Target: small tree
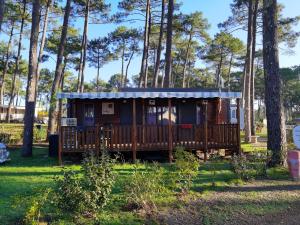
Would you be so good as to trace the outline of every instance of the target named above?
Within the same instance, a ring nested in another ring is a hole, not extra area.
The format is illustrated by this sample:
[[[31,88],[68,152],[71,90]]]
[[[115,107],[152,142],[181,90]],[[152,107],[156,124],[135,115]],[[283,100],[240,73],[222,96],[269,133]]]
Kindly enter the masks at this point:
[[[64,212],[67,212],[73,214],[79,214],[87,216],[93,216],[97,211],[102,209],[108,203],[110,194],[114,183],[115,177],[113,170],[114,161],[104,152],[100,157],[96,156],[92,152],[85,156],[80,173],[71,170],[63,169],[63,178],[56,177],[56,185],[57,189],[55,198],[58,208]]]
[[[189,191],[191,187],[193,178],[198,175],[199,166],[199,162],[195,155],[189,152],[185,151],[185,149],[181,147],[178,147],[175,152],[175,166],[178,177],[178,182],[180,190],[184,193]]]
[[[140,33],[137,29],[129,29],[124,26],[120,26],[122,27],[119,27],[109,35],[109,39],[111,40],[111,44],[113,47],[113,52],[115,52],[117,56],[117,57],[121,57],[122,64],[121,69],[121,87],[124,87],[126,83],[125,81],[128,79],[128,68],[130,64],[134,54],[138,52],[139,50],[139,46],[138,46],[140,39],[141,34]],[[125,68],[125,61],[129,61],[126,67],[126,73],[124,72]]]
[[[94,39],[89,42],[88,47],[88,55],[87,59],[90,63],[90,65],[97,68],[96,85],[96,90],[99,91],[100,73],[100,68],[101,68],[112,59],[112,54],[109,49],[109,43],[110,43],[108,38],[97,38],[99,39]]]

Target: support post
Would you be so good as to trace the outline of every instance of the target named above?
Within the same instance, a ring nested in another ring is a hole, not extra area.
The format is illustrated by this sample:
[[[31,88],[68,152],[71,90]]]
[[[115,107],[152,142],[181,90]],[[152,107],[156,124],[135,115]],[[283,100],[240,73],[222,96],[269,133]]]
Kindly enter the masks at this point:
[[[58,124],[59,122],[58,136],[59,140],[58,153],[58,160],[60,167],[62,164],[62,137],[63,133],[62,132],[61,122],[59,119]]]
[[[168,144],[169,158],[169,162],[172,163],[173,157],[173,148],[172,131],[172,126],[171,122],[172,116],[172,109],[171,100],[169,97],[168,102]]]
[[[76,118],[76,101],[77,100],[73,99],[72,104],[72,116],[70,117],[75,118]]]
[[[240,156],[241,152],[241,147],[240,132],[240,99],[238,99],[240,98],[236,99],[237,105],[236,113],[237,119],[237,146],[238,144],[237,148],[237,152]]]
[[[133,162],[136,162],[136,152],[137,148],[136,137],[136,99],[133,99],[132,110],[132,150],[133,158]]]
[[[208,116],[207,111],[207,104],[208,104],[207,100],[205,100],[203,101],[204,115],[205,118],[204,123],[204,161],[207,161],[208,143],[208,127],[207,114]]]
[[[143,98],[142,100],[142,144],[146,143],[145,142],[145,102]]]
[[[221,98],[217,98],[216,103],[216,119],[215,117],[216,124],[219,124],[220,122],[220,112],[221,102]]]

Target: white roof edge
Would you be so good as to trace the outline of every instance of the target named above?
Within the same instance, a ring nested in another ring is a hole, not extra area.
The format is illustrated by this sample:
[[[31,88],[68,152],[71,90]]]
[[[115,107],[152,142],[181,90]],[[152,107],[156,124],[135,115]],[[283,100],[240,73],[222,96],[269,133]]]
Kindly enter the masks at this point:
[[[241,98],[242,95],[241,92],[231,92],[207,91],[193,92],[169,92],[164,92],[92,92],[82,93],[72,92],[66,93],[64,92],[56,94],[58,99],[121,99],[142,98],[225,98],[229,99],[234,98]]]

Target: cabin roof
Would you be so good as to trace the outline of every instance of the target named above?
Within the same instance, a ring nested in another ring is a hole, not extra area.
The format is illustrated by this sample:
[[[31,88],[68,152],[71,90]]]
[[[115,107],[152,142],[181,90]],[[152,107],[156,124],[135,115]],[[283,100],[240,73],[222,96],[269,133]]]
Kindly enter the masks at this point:
[[[58,99],[122,99],[145,98],[143,99],[152,98],[210,98],[225,98],[230,99],[237,98],[241,98],[241,92],[232,92],[219,90],[207,89],[207,90],[191,88],[159,88],[155,89],[151,88],[147,89],[143,88],[144,89],[138,88],[127,88],[121,89],[117,92],[95,92],[79,93],[75,92],[65,93],[67,92],[58,93],[57,96]]]

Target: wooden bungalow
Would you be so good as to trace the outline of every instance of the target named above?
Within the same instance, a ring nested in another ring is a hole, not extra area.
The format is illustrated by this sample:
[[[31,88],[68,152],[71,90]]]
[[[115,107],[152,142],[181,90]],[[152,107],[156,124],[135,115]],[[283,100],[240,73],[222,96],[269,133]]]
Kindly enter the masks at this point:
[[[121,152],[128,151],[132,152],[133,161],[137,160],[137,154],[142,151],[168,151],[169,159],[172,162],[173,149],[177,146],[181,146],[191,151],[203,151],[205,160],[210,150],[224,149],[232,153],[238,153],[240,149],[240,119],[239,100],[242,93],[216,90],[187,89],[149,89],[127,88],[116,92],[80,93],[59,93],[58,98],[68,100],[67,107],[67,118],[61,118],[59,133],[59,159],[61,163],[63,153],[84,152],[88,150],[99,151],[102,147],[110,151]],[[236,100],[236,122],[232,122],[230,106]]]

